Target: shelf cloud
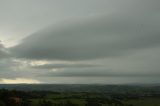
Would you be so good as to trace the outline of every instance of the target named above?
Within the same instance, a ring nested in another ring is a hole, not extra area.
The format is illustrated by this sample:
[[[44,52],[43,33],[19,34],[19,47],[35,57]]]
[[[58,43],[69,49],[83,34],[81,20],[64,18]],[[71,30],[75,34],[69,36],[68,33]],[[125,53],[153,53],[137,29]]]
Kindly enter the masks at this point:
[[[0,0],[0,11],[1,15],[0,20],[1,25],[0,26],[0,77],[6,80],[2,81],[18,81],[22,78],[26,81],[34,80],[33,81],[54,83],[53,78],[56,82],[68,80],[72,82],[73,78],[75,82],[87,83],[90,80],[83,81],[83,78],[93,77],[93,81],[98,82],[97,78],[101,78],[101,82],[105,83],[107,77],[128,77],[120,82],[136,81],[140,81],[144,82],[143,78],[145,77],[145,81],[153,81],[157,80],[160,75],[160,55],[160,11],[160,0],[124,0],[118,1],[100,0],[70,0],[68,1],[64,0],[60,1],[52,0],[53,1],[48,0],[44,1],[40,0],[38,5],[35,1],[30,0],[26,1],[4,1]],[[150,76],[155,80],[151,80]],[[57,77],[61,77],[62,79],[56,78]],[[137,76],[140,78],[136,80]],[[132,76],[132,79],[128,78]]]
[[[81,20],[76,23],[71,24],[69,23],[63,25],[63,22],[60,27],[56,28],[52,26],[43,30],[39,31],[24,39],[20,44],[16,46],[11,49],[16,56],[21,58],[43,60],[68,60],[66,61],[75,60],[84,60],[101,58],[118,56],[125,55],[129,53],[133,53],[138,50],[156,46],[160,44],[159,40],[160,38],[159,34],[160,34],[159,28],[160,26],[159,19],[155,20],[153,16],[147,17],[143,16],[131,17],[128,14],[121,17],[109,18],[109,19],[105,16],[89,21],[85,20]]]

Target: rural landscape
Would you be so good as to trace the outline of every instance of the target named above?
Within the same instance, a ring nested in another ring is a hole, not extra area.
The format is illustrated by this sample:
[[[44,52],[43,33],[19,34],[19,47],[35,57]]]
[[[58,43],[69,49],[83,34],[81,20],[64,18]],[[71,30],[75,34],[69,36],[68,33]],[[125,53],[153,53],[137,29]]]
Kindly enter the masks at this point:
[[[0,0],[0,106],[160,106],[160,0]]]
[[[62,85],[55,85],[45,84],[43,85],[0,85],[1,89],[2,87],[4,88],[0,90],[0,106],[159,106],[160,104],[160,86],[135,85],[78,85],[70,85],[66,84]]]

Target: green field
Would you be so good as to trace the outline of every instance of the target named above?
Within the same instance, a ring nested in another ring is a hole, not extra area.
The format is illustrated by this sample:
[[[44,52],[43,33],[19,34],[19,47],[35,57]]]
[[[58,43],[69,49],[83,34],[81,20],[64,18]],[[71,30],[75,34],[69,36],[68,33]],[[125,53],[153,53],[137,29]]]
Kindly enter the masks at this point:
[[[63,85],[27,85],[29,86],[23,85],[7,85],[8,90],[6,89],[0,89],[0,106],[160,106],[160,86],[125,86],[119,85],[115,86],[111,85]],[[17,87],[21,90],[13,90],[14,86],[16,89]],[[42,87],[46,90],[42,90],[38,87]],[[53,88],[52,90],[48,90],[49,86],[51,87],[49,88]],[[29,88],[30,87],[29,91],[27,88]]]
[[[138,100],[130,100],[125,103],[133,104],[133,106],[160,106],[160,98],[144,98],[146,99]]]
[[[91,94],[91,93],[86,96],[84,96],[84,93],[73,93],[67,94],[64,93],[60,94],[49,94],[44,97],[44,99],[39,98],[37,99],[31,99],[32,103],[32,106],[39,106],[39,101],[43,101],[45,99],[47,101],[53,102],[51,103],[56,105],[55,106],[57,105],[55,104],[64,104],[68,102],[68,101],[72,103],[73,105],[74,106],[86,106],[86,105],[88,101],[88,99],[94,103],[95,103],[95,105],[94,104],[92,105],[94,106],[160,106],[160,98],[155,98],[145,97],[137,99],[128,99],[124,98],[123,100],[119,100],[117,101],[121,103],[116,103],[116,100],[118,99],[109,96],[105,96],[101,94],[93,94],[95,93]],[[97,104],[98,102],[100,104],[98,105]],[[91,105],[89,105],[87,106],[93,106]],[[109,103],[110,102],[112,103]]]

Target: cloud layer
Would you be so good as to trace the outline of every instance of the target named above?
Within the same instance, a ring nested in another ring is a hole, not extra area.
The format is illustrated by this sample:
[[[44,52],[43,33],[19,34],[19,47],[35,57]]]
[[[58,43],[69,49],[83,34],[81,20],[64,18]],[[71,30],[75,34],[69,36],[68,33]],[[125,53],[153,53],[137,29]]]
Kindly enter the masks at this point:
[[[65,1],[67,0],[58,1],[54,0],[40,1],[38,5],[37,2],[31,0],[25,1],[0,1],[0,12],[2,13],[0,19],[1,24],[0,39],[4,42],[0,42],[0,83],[5,82],[16,82],[20,83],[21,78],[25,82],[34,82],[41,83],[39,82],[50,83],[90,83],[90,81],[93,83],[110,83],[141,82],[152,82],[159,81],[160,71],[160,55],[160,11],[160,0],[123,0],[119,1],[99,0],[73,0]],[[13,44],[12,39],[16,40],[12,46],[6,47],[8,45]],[[23,38],[22,41],[18,39]],[[6,39],[6,41],[2,40]]]
[[[146,17],[145,15],[139,16],[135,16],[133,17],[128,14],[123,14],[123,16],[118,16],[114,15],[108,18],[107,16],[99,17],[90,20],[86,19],[77,20],[76,23],[65,23],[56,28],[52,26],[43,30],[33,34],[25,39],[18,45],[12,48],[12,52],[13,51],[17,57],[29,59],[46,60],[68,60],[66,61],[75,60],[84,60],[109,57],[125,55],[129,53],[134,53],[136,50],[143,49],[160,45],[159,38],[160,40],[160,33],[159,29],[160,25],[159,18],[155,19],[157,16],[157,14],[154,14],[151,16]]]
[[[10,56],[7,49],[5,48],[3,44],[2,45],[0,40],[0,60],[6,58],[10,57]]]

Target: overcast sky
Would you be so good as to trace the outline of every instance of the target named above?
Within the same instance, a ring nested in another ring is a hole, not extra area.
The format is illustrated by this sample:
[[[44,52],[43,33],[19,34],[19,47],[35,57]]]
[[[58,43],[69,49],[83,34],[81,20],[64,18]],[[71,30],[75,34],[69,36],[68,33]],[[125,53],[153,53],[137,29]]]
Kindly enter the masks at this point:
[[[68,83],[73,84],[84,83],[91,84],[95,83],[108,84],[145,83],[160,83],[160,5],[160,0],[37,0],[0,0],[0,83]]]

